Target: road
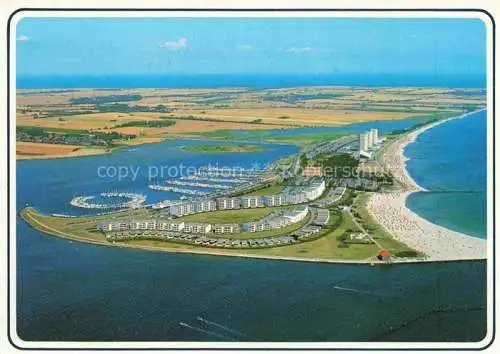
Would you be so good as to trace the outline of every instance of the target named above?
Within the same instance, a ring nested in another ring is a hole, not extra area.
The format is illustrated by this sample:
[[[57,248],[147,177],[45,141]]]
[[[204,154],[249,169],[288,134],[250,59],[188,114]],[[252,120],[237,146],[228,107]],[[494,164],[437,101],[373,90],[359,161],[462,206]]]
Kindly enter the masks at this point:
[[[358,222],[355,217],[349,209],[347,212],[348,213],[349,213],[352,218],[353,221],[358,228],[360,230],[375,244],[376,244],[379,249],[383,249],[384,247],[369,234],[363,226],[359,223]],[[353,201],[353,205],[355,202],[356,201]]]

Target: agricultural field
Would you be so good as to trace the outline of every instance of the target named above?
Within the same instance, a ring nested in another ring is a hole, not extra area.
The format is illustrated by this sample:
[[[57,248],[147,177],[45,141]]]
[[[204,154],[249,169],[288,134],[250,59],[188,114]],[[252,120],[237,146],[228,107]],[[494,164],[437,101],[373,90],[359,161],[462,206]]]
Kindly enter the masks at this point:
[[[55,158],[64,157],[72,157],[103,154],[109,151],[107,149],[95,147],[83,147],[75,145],[49,144],[28,142],[17,142],[16,147],[17,159],[37,159],[49,157]]]
[[[103,153],[102,149],[92,150],[88,143],[88,135],[115,133],[105,152],[119,146],[156,142],[166,139],[179,138],[200,138],[231,139],[231,131],[257,131],[301,127],[341,126],[361,122],[403,119],[433,115],[452,114],[481,107],[485,102],[485,92],[479,89],[394,88],[333,87],[304,87],[277,89],[218,88],[196,89],[93,89],[61,90],[17,90],[16,121],[17,127],[37,127],[49,129],[54,133],[66,135],[79,130],[85,143],[80,144],[77,138],[67,142],[64,137],[51,135],[47,140],[21,136],[17,138],[18,144],[16,151],[19,158],[33,158],[73,156],[78,149],[85,146],[85,153]],[[29,147],[26,142],[73,146],[50,149]],[[274,142],[287,142],[286,137],[274,138],[267,140]],[[311,136],[302,137],[303,144],[316,140]]]

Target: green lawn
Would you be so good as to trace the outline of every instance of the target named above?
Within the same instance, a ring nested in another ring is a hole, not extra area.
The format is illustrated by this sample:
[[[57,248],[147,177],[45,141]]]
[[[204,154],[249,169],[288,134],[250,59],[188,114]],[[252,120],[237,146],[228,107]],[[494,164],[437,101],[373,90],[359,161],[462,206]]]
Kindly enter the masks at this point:
[[[311,241],[288,246],[272,248],[249,250],[248,253],[263,255],[268,255],[288,257],[328,259],[357,260],[363,260],[374,257],[378,254],[378,249],[376,245],[370,244],[351,244],[346,248],[338,247],[341,243],[339,240],[346,230],[352,227],[352,222],[343,216],[340,226],[328,232],[318,239]]]
[[[317,133],[306,133],[300,134],[280,135],[264,137],[266,142],[277,143],[282,143],[299,145],[305,147],[317,143],[329,140],[337,139],[350,134],[343,132],[328,132],[320,131]]]
[[[279,210],[279,208],[274,208],[264,207],[266,208],[247,209],[229,210],[215,211],[195,214],[181,217],[177,219],[187,222],[195,222],[216,223],[220,224],[225,223],[241,223],[260,219],[270,214],[271,212]]]
[[[284,135],[270,135],[277,129],[271,129],[269,130],[248,130],[244,131],[220,130],[209,132],[205,132],[197,134],[198,136],[208,138],[241,141],[251,140],[256,141],[261,140],[267,142],[289,144],[293,144],[303,146],[307,146],[322,141],[336,139],[349,134],[344,132],[326,131],[319,131],[316,133],[298,133],[294,134],[292,133]],[[287,128],[291,130],[295,128]]]
[[[279,194],[285,187],[286,186],[281,184],[277,184],[268,187],[244,194],[244,196],[257,196],[272,195]]]

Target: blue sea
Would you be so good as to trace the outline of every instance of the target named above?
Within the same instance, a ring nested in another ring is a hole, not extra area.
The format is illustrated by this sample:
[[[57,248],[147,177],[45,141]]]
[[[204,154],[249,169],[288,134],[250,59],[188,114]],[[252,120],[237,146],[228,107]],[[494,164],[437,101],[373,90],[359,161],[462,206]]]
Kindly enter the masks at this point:
[[[419,264],[384,267],[319,264],[284,261],[246,259],[154,252],[84,244],[46,235],[32,229],[18,216],[17,221],[17,335],[25,341],[310,341],[446,342],[450,341],[473,342],[482,340],[486,333],[486,261]],[[203,144],[203,141],[166,141],[161,143],[138,146],[135,150],[126,149],[107,155],[67,159],[17,161],[17,209],[29,204],[45,212],[78,214],[83,212],[69,206],[69,199],[78,194],[93,194],[114,189],[146,193],[149,202],[172,198],[171,194],[149,190],[147,169],[149,165],[170,166],[182,163],[198,167],[208,163],[249,167],[266,164],[278,158],[299,151],[294,145],[264,144],[264,151],[251,153],[198,155],[179,149],[187,144]],[[469,176],[452,176],[440,166],[449,162],[459,171],[465,170],[464,163],[475,166],[484,160],[484,114],[444,124],[421,135],[416,143],[408,146],[406,153],[411,159],[408,164],[410,174],[425,187],[441,193],[416,194],[409,202],[410,207],[423,216],[445,226],[484,237],[482,222],[463,221],[462,204],[466,204],[468,218],[480,220],[484,204],[476,200],[477,208],[467,206],[484,191],[482,168],[471,170]],[[137,180],[101,178],[96,174],[99,166],[128,166],[141,167]],[[408,121],[376,122],[371,125],[385,132],[409,127],[420,122]],[[451,131],[467,139],[447,139],[448,156],[435,145],[426,153],[426,144],[444,144],[439,137],[448,137]],[[366,123],[345,128],[355,132],[366,129]],[[297,131],[289,130],[278,134],[293,134]],[[440,212],[445,207],[453,213]]]
[[[417,183],[429,191],[413,194],[408,198],[407,206],[425,219],[453,230],[486,239],[486,180],[487,176],[486,163],[486,128],[487,124],[486,111],[482,111],[464,119],[452,120],[425,132],[418,137],[415,143],[408,145],[404,153],[410,159],[407,163],[408,172],[414,178]]]
[[[431,74],[416,74],[412,75],[404,74],[340,74],[292,75],[233,74],[221,75],[201,74],[191,75],[144,75],[57,75],[18,75],[16,82],[17,88],[21,89],[94,88],[194,88],[221,87],[275,88],[286,87],[335,85],[352,86],[404,86],[427,87],[482,88],[486,87],[486,75],[445,75],[437,73]]]

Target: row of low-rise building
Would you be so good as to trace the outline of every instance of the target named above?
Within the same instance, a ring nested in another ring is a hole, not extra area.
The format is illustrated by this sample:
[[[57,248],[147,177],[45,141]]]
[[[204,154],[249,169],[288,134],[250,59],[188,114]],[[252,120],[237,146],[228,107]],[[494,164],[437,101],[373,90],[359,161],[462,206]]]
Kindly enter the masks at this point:
[[[264,198],[265,197],[259,196],[244,196],[246,197],[241,197],[241,207],[244,208],[254,208],[265,207]]]
[[[355,178],[340,178],[332,181],[332,185],[345,186],[349,188],[367,190],[371,191],[375,191],[379,189],[381,185],[381,183],[374,179],[370,178],[363,178],[359,177]]]
[[[228,197],[226,198],[218,198],[217,201],[217,206],[219,210],[238,209],[241,207],[241,198],[237,197]]]
[[[215,224],[214,227],[214,233],[219,234],[226,234],[239,233],[241,230],[241,226],[238,224]]]
[[[280,214],[257,221],[248,223],[241,225],[235,223],[221,224],[216,224],[178,221],[174,220],[163,221],[153,220],[145,220],[126,222],[113,222],[106,225],[101,225],[100,229],[105,232],[131,230],[158,230],[174,232],[179,232],[201,234],[207,234],[211,232],[218,234],[227,234],[238,233],[242,231],[256,232],[279,228],[299,221],[306,217],[308,212],[308,207],[306,206],[297,210],[287,211]]]
[[[342,185],[331,189],[330,190],[326,195],[319,200],[315,201],[315,203],[314,204],[318,206],[323,207],[330,205],[340,200],[344,194],[346,190],[346,186]]]
[[[189,233],[176,231],[166,230],[168,222],[151,220],[138,221],[130,223],[115,223],[118,225],[130,227],[140,227],[139,229],[131,230],[114,230],[105,234],[108,241],[113,242],[133,239],[144,238],[183,242],[190,244],[209,247],[232,248],[250,248],[273,247],[291,244],[298,242],[304,242],[316,238],[324,229],[324,221],[328,211],[327,209],[312,208],[312,218],[304,225],[291,233],[261,238],[228,238],[211,236],[210,231],[217,233],[228,233],[241,227],[236,224],[224,224],[214,225],[199,223],[172,222],[177,228],[187,230],[185,229],[200,231],[197,233]],[[288,218],[292,221],[297,221],[302,219],[305,208],[292,211],[288,211],[279,215],[279,217]],[[157,226],[156,231],[143,228]]]
[[[315,209],[315,216],[313,222],[316,225],[324,226],[325,225],[328,223],[330,215],[330,213],[328,209],[322,209],[319,208]]]
[[[295,210],[285,211],[277,215],[273,215],[266,218],[260,220],[247,223],[243,225],[243,230],[249,232],[259,232],[274,229],[281,228],[291,224],[296,223],[304,219],[307,215],[310,209],[306,206]]]
[[[186,215],[203,212],[213,211],[217,210],[217,205],[215,200],[209,199],[201,199],[193,201],[187,201],[181,202],[177,204],[171,205],[169,210],[171,215],[177,216],[181,216]]]
[[[325,180],[315,180],[310,184],[303,186],[299,186],[289,187],[279,194],[260,196],[224,197],[213,199],[202,199],[180,202],[169,206],[169,214],[173,216],[179,217],[196,213],[220,210],[230,210],[256,208],[269,207],[275,207],[285,205],[306,203],[307,202],[316,199],[323,194],[326,188]]]
[[[321,196],[324,192],[326,188],[325,180],[317,180],[306,186],[297,186],[289,187],[284,190],[282,194],[285,204],[298,204],[303,203],[314,200]]]
[[[143,238],[150,239],[154,239],[170,241],[176,241],[199,246],[225,248],[256,248],[273,247],[291,244],[297,242],[295,238],[289,235],[282,235],[264,238],[238,239],[233,238],[215,237],[207,235],[201,235],[181,233],[176,233],[153,230],[137,230],[132,232],[120,232],[108,233],[106,237],[108,241],[112,242]]]

